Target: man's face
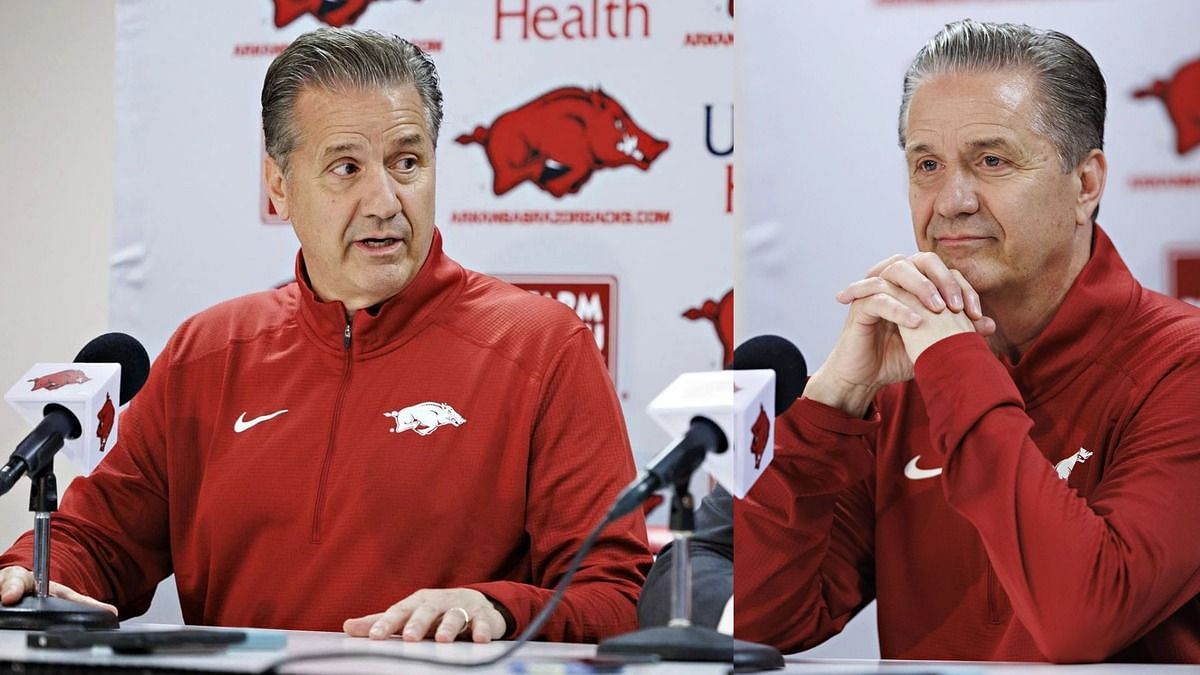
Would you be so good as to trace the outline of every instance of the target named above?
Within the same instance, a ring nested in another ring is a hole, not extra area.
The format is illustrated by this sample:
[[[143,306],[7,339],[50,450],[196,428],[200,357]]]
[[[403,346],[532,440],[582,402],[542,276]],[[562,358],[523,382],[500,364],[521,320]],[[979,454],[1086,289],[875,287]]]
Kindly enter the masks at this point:
[[[910,185],[909,196],[916,241],[921,251],[934,251],[948,266],[959,270],[981,295],[1015,292],[1025,297],[1052,294],[1062,287],[1065,276],[1073,277],[1073,258],[1078,259],[1082,236],[1085,261],[1090,234],[1090,206],[1081,203],[1080,171],[1064,173],[1051,140],[1034,129],[1034,77],[1021,71],[1010,70],[991,73],[949,73],[936,76],[920,86],[912,97],[907,122],[905,151]]]
[[[295,101],[294,120],[298,136],[286,175],[268,156],[264,171],[271,197],[279,214],[290,221],[301,244],[309,278],[317,295],[324,301],[341,301],[349,311],[370,307],[398,293],[411,281],[428,255],[433,236],[435,205],[435,152],[418,93],[412,84],[377,90],[350,89],[334,91],[313,87],[304,88]]]

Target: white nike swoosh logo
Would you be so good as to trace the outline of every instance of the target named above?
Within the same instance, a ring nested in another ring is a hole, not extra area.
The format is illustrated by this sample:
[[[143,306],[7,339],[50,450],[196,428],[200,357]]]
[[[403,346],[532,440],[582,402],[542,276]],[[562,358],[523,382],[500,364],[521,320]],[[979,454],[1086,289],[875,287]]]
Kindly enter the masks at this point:
[[[234,423],[234,432],[241,433],[261,423],[272,419],[287,412],[287,408],[269,414],[253,418],[249,420],[245,420],[245,413],[244,411]]]
[[[904,468],[904,476],[911,480],[919,480],[931,478],[938,476],[942,473],[942,468],[926,469],[919,468],[917,464],[920,457],[919,455],[912,458]]]

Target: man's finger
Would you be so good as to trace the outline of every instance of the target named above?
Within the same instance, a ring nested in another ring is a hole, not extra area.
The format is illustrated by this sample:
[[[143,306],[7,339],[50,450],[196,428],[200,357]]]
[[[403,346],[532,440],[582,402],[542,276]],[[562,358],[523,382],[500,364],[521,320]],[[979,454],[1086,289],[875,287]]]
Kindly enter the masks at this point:
[[[465,608],[454,607],[447,610],[442,614],[441,619],[435,634],[435,639],[439,642],[453,642],[475,618],[470,615]]]
[[[34,592],[34,579],[32,573],[22,568],[11,567],[0,571],[0,603],[7,605],[14,604],[26,595]]]
[[[410,618],[415,608],[413,604],[401,602],[392,606],[378,617],[369,629],[368,634],[369,639],[386,639],[404,629]]]
[[[929,278],[910,260],[900,260],[887,267],[880,272],[880,277],[912,294],[917,299],[929,310],[935,312],[940,312],[949,305],[951,309],[961,309],[961,296],[959,296],[959,307],[955,307],[951,298],[944,295],[943,290]]]
[[[382,612],[359,617],[348,619],[343,623],[343,631],[348,635],[355,637],[366,637],[374,624],[383,616]]]
[[[922,252],[912,256],[908,259],[924,277],[928,278],[936,287],[948,306],[955,311],[962,311],[964,307],[963,291],[959,284],[960,276],[956,277],[940,258],[932,252]]]
[[[842,304],[849,304],[854,301],[882,292],[890,292],[894,284],[878,276],[873,276],[852,283],[836,295],[837,301]]]
[[[867,317],[880,319],[909,328],[916,328],[921,324],[922,318],[917,312],[893,295],[886,293],[879,293],[872,296],[856,301],[853,306],[860,317]]]
[[[493,640],[497,640],[504,637],[504,633],[509,629],[508,623],[504,623],[504,615],[492,607],[476,613],[476,618],[472,623],[473,628],[469,638],[478,643],[489,643]]]
[[[879,276],[881,271],[890,265],[898,261],[906,259],[904,255],[897,254],[881,261],[873,266],[865,273],[864,278],[867,278]]]
[[[403,625],[401,636],[405,641],[416,641],[424,639],[433,623],[441,614],[440,609],[431,604],[425,603],[418,606],[411,614]],[[371,636],[374,637],[374,629]]]
[[[68,587],[56,582],[51,582],[48,589],[49,595],[66,600],[95,607],[109,612],[116,616],[118,614],[116,607],[80,593]]]
[[[996,332],[996,325],[994,320],[989,317],[983,317],[973,321],[974,328],[982,337],[988,337]]]
[[[472,640],[476,643],[486,643],[503,636],[507,627],[502,616],[498,611],[482,612],[479,616],[474,618],[472,625]]]
[[[963,293],[965,310],[969,318],[973,320],[980,320],[983,316],[979,295],[965,278],[958,270],[955,269],[950,271],[955,277]]]

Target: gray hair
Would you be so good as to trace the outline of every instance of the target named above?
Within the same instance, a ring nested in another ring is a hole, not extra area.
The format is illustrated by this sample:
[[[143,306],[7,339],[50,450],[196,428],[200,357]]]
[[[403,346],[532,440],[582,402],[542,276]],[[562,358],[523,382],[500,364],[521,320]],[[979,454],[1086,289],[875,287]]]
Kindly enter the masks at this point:
[[[428,129],[435,147],[442,119],[442,94],[435,65],[426,53],[410,42],[397,36],[353,29],[322,28],[299,36],[274,59],[267,71],[261,97],[264,138],[267,152],[286,173],[289,158],[298,141],[294,121],[295,99],[305,87],[313,86],[332,91],[344,88],[380,89],[397,85],[413,84],[420,97]]]
[[[909,105],[915,90],[929,78],[946,72],[994,72],[1009,69],[1025,69],[1036,77],[1034,129],[1048,137],[1054,145],[1064,172],[1071,171],[1093,149],[1102,149],[1106,106],[1106,85],[1101,71],[1090,53],[1069,36],[1055,31],[1036,29],[1026,25],[987,23],[965,19],[947,25],[920,50],[906,72],[899,116],[899,136],[901,149],[906,145],[905,133]]]

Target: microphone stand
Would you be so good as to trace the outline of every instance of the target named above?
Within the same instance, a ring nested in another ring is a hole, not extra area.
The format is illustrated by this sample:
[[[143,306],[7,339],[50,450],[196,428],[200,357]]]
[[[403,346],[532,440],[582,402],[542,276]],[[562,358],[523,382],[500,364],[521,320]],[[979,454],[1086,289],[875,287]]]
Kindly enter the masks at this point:
[[[117,617],[108,611],[79,603],[49,596],[50,543],[51,514],[57,510],[58,503],[56,482],[52,458],[43,469],[31,473],[30,511],[34,513],[34,571],[36,590],[34,595],[25,597],[15,605],[0,607],[0,629],[42,630],[48,627],[67,625],[90,629],[113,629],[118,627]]]
[[[673,533],[672,552],[671,617],[667,626],[646,628],[602,641],[597,648],[598,656],[655,656],[664,661],[730,662],[736,669],[766,670],[784,668],[782,654],[773,647],[737,640],[712,628],[694,625],[691,620],[692,580],[690,558],[690,540],[694,532],[694,501],[689,488],[691,471],[684,471],[674,478],[669,525]]]

